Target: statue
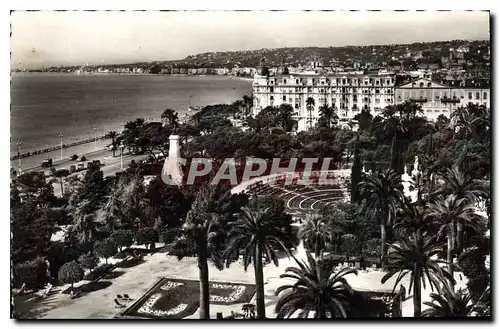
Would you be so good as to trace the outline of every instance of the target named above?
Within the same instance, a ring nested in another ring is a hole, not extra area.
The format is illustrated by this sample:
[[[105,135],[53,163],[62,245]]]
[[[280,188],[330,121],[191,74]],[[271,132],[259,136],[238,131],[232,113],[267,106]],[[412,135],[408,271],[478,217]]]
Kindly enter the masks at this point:
[[[418,169],[419,161],[418,156],[415,156],[414,165],[414,170],[417,171]]]
[[[415,176],[419,173],[418,170],[419,161],[418,156],[415,156],[415,159],[413,167],[414,167],[412,171],[412,175]]]

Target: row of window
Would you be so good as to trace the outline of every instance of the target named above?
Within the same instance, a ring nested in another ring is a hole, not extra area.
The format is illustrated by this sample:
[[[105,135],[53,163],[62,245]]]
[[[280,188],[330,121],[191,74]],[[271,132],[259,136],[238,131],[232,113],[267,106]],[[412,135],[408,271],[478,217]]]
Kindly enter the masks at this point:
[[[384,83],[388,85],[390,84],[394,84],[394,78],[379,79],[369,78],[352,78],[354,79],[348,78],[343,78],[331,79],[328,78],[324,79],[320,79],[319,82],[320,85],[327,85],[331,82],[335,82],[338,86],[340,84],[344,85],[349,84],[362,85],[362,84],[366,85],[370,85],[374,83],[376,85],[380,85]],[[278,80],[276,84],[286,84],[290,82],[294,83],[292,79],[283,78]],[[314,78],[306,81],[311,83],[314,85],[318,83],[318,80]],[[299,79],[295,79],[295,84],[302,84],[305,80],[301,78]],[[275,84],[275,80],[271,78],[270,82],[271,86]]]
[[[417,95],[421,98],[426,98],[427,93],[423,92],[425,91],[420,91],[419,95]],[[474,94],[476,100],[481,100],[480,96],[481,96],[480,92],[475,92],[475,96]],[[471,100],[473,99],[473,92],[468,92],[468,99]],[[488,94],[487,92],[483,92],[483,100],[489,99],[488,98]],[[442,93],[442,98],[446,98],[448,97],[447,93]],[[441,96],[439,95],[435,95],[435,100],[440,100]],[[452,98],[453,99],[458,99],[455,92],[454,91]],[[405,93],[405,99],[409,99],[409,93]],[[463,94],[459,97],[464,100],[464,95]],[[399,95],[397,100],[401,100],[401,95]]]

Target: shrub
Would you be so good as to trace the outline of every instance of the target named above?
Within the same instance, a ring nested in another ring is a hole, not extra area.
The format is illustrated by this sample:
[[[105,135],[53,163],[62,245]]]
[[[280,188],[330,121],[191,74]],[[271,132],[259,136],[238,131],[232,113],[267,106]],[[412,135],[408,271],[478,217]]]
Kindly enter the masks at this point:
[[[88,273],[84,276],[84,279],[90,281],[94,281],[100,278],[104,275],[108,273],[109,273],[110,270],[114,268],[114,265],[110,264],[101,264]]]
[[[116,244],[121,252],[123,247],[129,247],[133,244],[134,238],[132,231],[128,230],[117,230],[111,234],[111,238],[115,244]]]
[[[80,161],[85,161],[88,159],[84,156],[83,155],[80,159]]]
[[[169,229],[165,230],[163,234],[164,236],[164,243],[169,244],[174,242],[176,238],[180,235],[180,229],[176,228],[172,228],[174,229]]]
[[[95,243],[94,248],[94,252],[95,250],[96,254],[104,258],[105,258],[106,264],[107,264],[108,257],[109,258],[116,254],[117,250],[117,247],[115,243],[110,239],[106,239],[106,240],[99,241]]]
[[[60,281],[64,283],[69,283],[71,284],[71,288],[73,288],[73,284],[82,280],[84,276],[84,272],[82,268],[77,262],[73,261],[63,265],[60,269],[58,275]]]
[[[79,257],[78,261],[83,268],[91,270],[96,267],[99,263],[99,259],[92,253],[88,253]]]
[[[26,288],[32,290],[37,290],[44,287],[44,285],[48,282],[47,271],[48,267],[46,262],[41,258],[35,258],[33,260],[18,264],[15,265],[13,269],[13,283],[15,287],[21,287],[24,282]]]
[[[123,259],[127,257],[127,254],[124,252],[121,251],[119,252],[115,255],[114,254],[114,258],[119,259]]]
[[[146,227],[139,230],[136,235],[136,243],[139,245],[149,245],[153,244],[156,240],[156,233],[154,229],[150,227]]]
[[[366,242],[364,251],[365,255],[369,256],[374,257],[380,258],[381,254],[381,240],[378,238],[372,238]]]
[[[78,159],[78,155],[75,154],[71,156],[70,160],[72,161],[76,161]]]

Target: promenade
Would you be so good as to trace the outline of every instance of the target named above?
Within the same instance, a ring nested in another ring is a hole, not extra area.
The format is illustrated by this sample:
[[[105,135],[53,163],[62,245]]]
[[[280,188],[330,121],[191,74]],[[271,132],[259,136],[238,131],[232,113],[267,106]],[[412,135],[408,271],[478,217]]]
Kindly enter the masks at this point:
[[[90,154],[94,152],[104,151],[104,147],[112,142],[110,139],[103,139],[97,140],[96,147],[94,142],[73,146],[67,148],[63,148],[63,162],[68,161],[69,157],[75,154],[79,156],[84,155]],[[60,157],[61,153],[59,149],[45,153],[34,155],[21,159],[21,167],[22,171],[30,171],[35,170],[41,167],[42,162],[47,158],[52,158],[54,166],[61,162]],[[10,161],[11,167],[18,171],[19,168],[19,160],[15,159]],[[119,155],[119,149],[115,152]]]

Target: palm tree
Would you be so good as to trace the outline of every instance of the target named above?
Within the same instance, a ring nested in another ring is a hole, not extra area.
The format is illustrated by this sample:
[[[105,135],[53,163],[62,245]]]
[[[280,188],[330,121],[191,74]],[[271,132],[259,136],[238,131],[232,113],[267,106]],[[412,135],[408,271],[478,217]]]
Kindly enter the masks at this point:
[[[113,157],[115,157],[115,152],[117,148],[118,144],[117,141],[118,133],[115,131],[111,131],[107,133],[105,137],[107,138],[111,138],[112,140],[112,144]]]
[[[210,319],[209,277],[208,260],[212,260],[217,269],[222,270],[223,268],[222,253],[226,239],[226,225],[227,216],[223,213],[229,211],[233,212],[232,208],[226,209],[228,198],[227,193],[222,195],[219,189],[220,185],[213,187],[202,187],[199,191],[192,205],[191,209],[186,216],[186,220],[182,227],[181,234],[174,242],[173,247],[177,252],[178,259],[182,259],[185,256],[196,256],[198,261],[200,288],[200,319]]]
[[[324,104],[319,108],[319,112],[320,116],[319,122],[323,125],[328,128],[330,128],[338,122],[338,117],[334,108],[330,107],[326,104]]]
[[[426,217],[431,219],[438,223],[440,227],[438,233],[438,237],[445,231],[447,235],[447,257],[448,271],[450,275],[453,275],[453,256],[454,234],[454,229],[455,223],[460,223],[464,226],[469,226],[478,231],[477,221],[480,217],[474,213],[474,205],[468,203],[466,199],[460,199],[452,194],[445,199],[441,197],[433,203],[427,204]]]
[[[103,207],[104,215],[107,226],[109,230],[113,231],[116,227],[117,222],[123,218],[122,203],[122,197],[124,192],[123,185],[122,181],[119,181],[112,189],[109,194],[106,202]]]
[[[279,262],[276,250],[281,249],[290,254],[285,244],[288,239],[287,233],[290,223],[287,217],[274,214],[268,209],[262,210],[252,210],[248,208],[243,208],[241,213],[237,215],[237,221],[230,224],[229,239],[227,248],[223,256],[226,261],[227,267],[242,251],[244,267],[246,271],[250,263],[254,263],[255,280],[257,288],[257,319],[265,319],[263,268],[262,259],[264,255],[268,261],[272,261],[277,267]]]
[[[474,179],[460,170],[456,165],[451,169],[447,169],[442,173],[438,175],[444,182],[443,186],[442,186],[436,190],[435,194],[439,194],[445,196],[451,194],[455,195],[458,199],[466,199],[469,203],[473,203],[483,198],[487,198],[488,194],[488,189],[486,185]],[[462,223],[458,222],[456,226],[457,231],[456,233],[457,239],[456,243],[457,251],[461,253],[462,248],[463,228]]]
[[[382,269],[385,266],[387,254],[386,249],[386,226],[391,225],[396,215],[398,208],[404,197],[401,187],[401,176],[394,171],[390,170],[380,174],[367,174],[364,180],[357,185],[360,192],[360,199],[362,203],[362,211],[371,215],[374,219],[378,218],[380,220],[381,238],[381,250],[382,256],[381,263]]]
[[[414,317],[421,317],[421,283],[426,289],[426,281],[428,281],[430,286],[433,291],[439,287],[441,283],[445,283],[445,279],[450,280],[454,285],[454,281],[450,274],[441,268],[437,261],[433,260],[441,250],[441,245],[435,242],[435,238],[429,236],[420,229],[419,229],[411,235],[401,237],[401,240],[391,245],[389,249],[389,257],[388,271],[384,276],[380,282],[384,283],[393,276],[398,274],[397,278],[394,285],[394,290],[398,286],[402,279],[408,274],[410,274],[410,283],[408,292],[410,293],[414,286],[413,302],[414,306]]]
[[[305,221],[301,227],[299,233],[299,238],[303,241],[305,245],[311,248],[314,248],[315,256],[318,259],[323,256],[323,252],[325,248],[328,243],[332,243],[334,239],[333,234],[331,228],[328,224],[323,217],[308,214]]]
[[[164,123],[175,133],[179,127],[179,121],[178,112],[175,111],[171,109],[165,109],[161,116],[162,122],[166,122]]]
[[[293,113],[293,109],[290,105],[286,104],[282,104],[279,108],[276,117],[276,124],[283,129],[284,132],[289,132],[293,130],[294,127],[295,129],[296,122],[292,117]]]
[[[424,221],[425,215],[424,210],[425,210],[424,206],[420,203],[416,203],[412,202],[409,198],[405,196],[400,208],[397,213],[397,215],[392,227],[394,232],[398,234],[397,236],[403,236],[408,235],[420,228],[424,229],[426,232],[428,228],[428,223]]]
[[[329,318],[346,318],[348,314],[348,310],[352,306],[350,301],[353,293],[352,289],[344,277],[350,274],[357,274],[356,269],[345,268],[335,273],[335,263],[330,261],[321,260],[317,261],[312,257],[311,253],[307,252],[307,262],[303,262],[298,260],[294,257],[298,267],[288,267],[280,277],[296,280],[295,284],[290,284],[279,287],[276,291],[277,296],[284,292],[279,298],[275,310],[278,319],[289,318],[299,310],[298,318],[307,318],[310,313],[314,311],[314,318],[324,319]]]
[[[474,309],[474,305],[472,302],[470,294],[462,288],[455,292],[452,288],[447,285],[443,285],[438,293],[431,293],[432,302],[424,302],[423,304],[430,307],[422,312],[422,317],[442,317],[446,318],[457,317],[464,317],[471,316]]]
[[[309,119],[308,118],[309,128],[312,128],[312,113],[314,109],[315,103],[315,102],[314,98],[310,97],[309,96],[306,100],[306,105],[308,113]]]

